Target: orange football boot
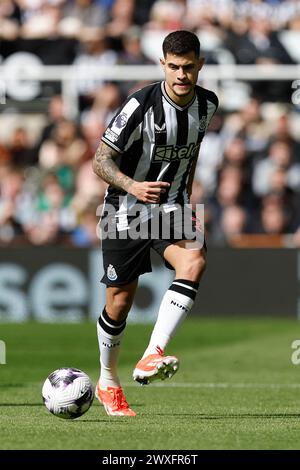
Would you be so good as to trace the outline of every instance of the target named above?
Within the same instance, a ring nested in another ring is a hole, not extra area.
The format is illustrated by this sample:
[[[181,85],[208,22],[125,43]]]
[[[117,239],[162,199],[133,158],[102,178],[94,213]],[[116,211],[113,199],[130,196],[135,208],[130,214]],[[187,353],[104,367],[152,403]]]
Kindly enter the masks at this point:
[[[96,388],[95,395],[99,401],[104,407],[108,415],[115,416],[136,416],[136,414],[129,406],[127,402],[123,391],[121,387],[108,387],[104,390],[100,388],[100,385],[98,381]]]
[[[179,360],[174,356],[164,356],[163,350],[157,346],[156,349],[158,354],[151,354],[142,359],[137,363],[135,368],[133,372],[133,379],[143,385],[146,385],[155,380],[164,380],[167,378],[171,378],[177,371],[179,367]]]

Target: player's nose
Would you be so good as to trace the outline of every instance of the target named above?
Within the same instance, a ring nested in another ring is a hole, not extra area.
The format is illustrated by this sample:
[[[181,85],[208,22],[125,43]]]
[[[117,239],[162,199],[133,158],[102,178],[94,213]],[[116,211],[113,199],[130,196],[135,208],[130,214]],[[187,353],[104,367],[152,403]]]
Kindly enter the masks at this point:
[[[178,70],[177,78],[180,80],[182,80],[186,78],[186,74],[183,68],[181,66]]]

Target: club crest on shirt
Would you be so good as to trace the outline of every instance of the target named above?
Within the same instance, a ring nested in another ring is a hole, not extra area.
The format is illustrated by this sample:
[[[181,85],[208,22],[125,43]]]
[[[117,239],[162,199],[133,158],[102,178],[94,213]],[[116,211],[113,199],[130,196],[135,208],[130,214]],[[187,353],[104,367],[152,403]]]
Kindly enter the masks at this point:
[[[202,116],[202,117],[199,122],[199,130],[200,132],[204,132],[206,130],[207,122],[207,118],[206,116]]]
[[[118,276],[117,275],[116,271],[112,264],[109,264],[109,265],[107,269],[107,275],[108,279],[112,281],[116,280]]]

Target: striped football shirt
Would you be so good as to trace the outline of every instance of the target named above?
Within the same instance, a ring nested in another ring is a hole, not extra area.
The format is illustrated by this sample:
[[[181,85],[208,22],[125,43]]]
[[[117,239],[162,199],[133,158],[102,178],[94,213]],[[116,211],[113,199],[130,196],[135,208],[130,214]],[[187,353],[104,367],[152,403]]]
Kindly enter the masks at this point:
[[[199,86],[195,86],[195,93],[193,99],[186,105],[182,107],[177,104],[167,95],[164,81],[155,83],[145,87],[130,95],[111,121],[102,137],[102,141],[119,153],[116,162],[121,172],[137,181],[162,181],[169,182],[170,186],[165,193],[161,195],[160,202],[166,210],[171,210],[176,205],[183,205],[189,202],[187,191],[187,184],[192,163],[198,156],[200,145],[210,121],[218,106],[218,99],[215,93]],[[117,212],[119,230],[127,227],[127,215],[137,202],[135,197],[115,187],[109,186],[105,198],[105,202],[113,205]],[[152,204],[145,204],[145,209],[150,209]]]

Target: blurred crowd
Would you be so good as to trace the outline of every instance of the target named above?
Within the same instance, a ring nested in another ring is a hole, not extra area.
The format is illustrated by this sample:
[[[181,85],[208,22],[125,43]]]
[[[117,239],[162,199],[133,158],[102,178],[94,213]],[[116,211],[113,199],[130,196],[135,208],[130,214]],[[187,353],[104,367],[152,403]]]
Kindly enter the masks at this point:
[[[92,32],[98,31],[98,36],[92,40],[109,39],[111,49],[119,49],[122,36],[134,25],[143,28],[143,46],[150,54],[157,42],[160,48],[160,37],[158,33],[178,29],[189,29],[198,33],[203,48],[207,53],[207,60],[219,62],[218,54],[222,48],[227,51],[226,60],[248,64],[269,61],[283,63],[292,63],[299,60],[299,52],[296,46],[299,38],[300,24],[300,7],[299,0],[142,0],[0,0],[0,36],[1,40],[71,38],[76,39],[84,50],[86,46],[86,34],[89,38]],[[66,55],[65,60],[73,60]]]
[[[274,63],[291,64],[300,63],[300,2],[295,0],[238,0],[30,0],[0,0],[0,60],[4,60],[19,49],[41,51],[46,43],[59,40],[60,46],[55,49],[47,47],[41,58],[44,63],[74,64],[85,69],[91,65],[138,64],[155,64],[161,55],[161,43],[167,33],[176,29],[188,29],[197,33],[208,64],[229,63],[247,64]],[[126,96],[131,92],[148,83],[95,81],[85,78],[77,82],[80,99],[79,114],[76,119],[69,119],[61,92],[50,97],[46,117],[47,121],[33,137],[25,124],[16,126],[5,138],[0,139],[0,245],[29,243],[34,245],[57,244],[85,247],[99,244],[96,230],[106,185],[92,173],[91,161],[106,126]],[[300,137],[297,131],[299,109],[291,103],[291,83],[277,82],[252,82],[247,99],[240,108],[228,110],[221,105],[203,142],[197,166],[192,198],[192,204],[205,203],[207,240],[213,244],[238,246],[241,236],[269,236],[288,246],[300,246]],[[0,103],[0,116],[7,111]]]

